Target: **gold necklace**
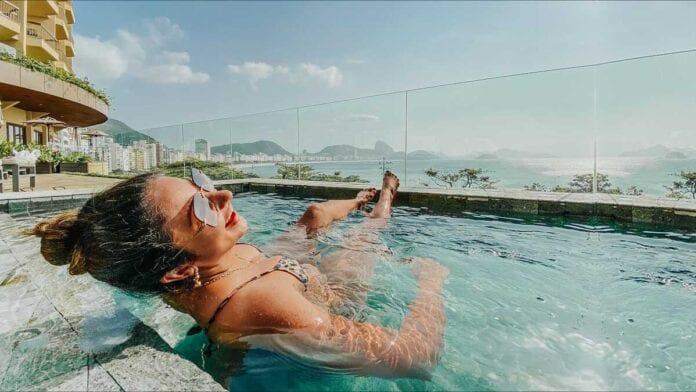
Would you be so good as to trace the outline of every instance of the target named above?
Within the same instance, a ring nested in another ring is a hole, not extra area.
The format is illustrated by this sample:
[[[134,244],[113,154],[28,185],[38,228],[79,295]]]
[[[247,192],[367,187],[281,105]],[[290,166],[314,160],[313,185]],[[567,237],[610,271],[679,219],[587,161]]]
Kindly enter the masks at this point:
[[[251,266],[253,264],[247,260],[244,260],[249,264],[243,267],[241,267],[233,269],[229,269],[221,273],[220,273],[209,280],[206,281],[201,283],[200,287],[204,287],[209,285],[215,282],[216,281],[228,276],[234,272],[242,270],[247,268]]]

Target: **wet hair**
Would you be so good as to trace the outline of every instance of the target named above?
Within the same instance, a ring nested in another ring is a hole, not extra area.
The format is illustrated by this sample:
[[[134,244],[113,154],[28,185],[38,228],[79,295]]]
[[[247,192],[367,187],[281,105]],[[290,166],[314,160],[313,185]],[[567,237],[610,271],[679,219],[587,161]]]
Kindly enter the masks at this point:
[[[190,255],[175,248],[170,234],[165,228],[165,220],[158,208],[151,203],[147,188],[155,176],[151,174],[143,174],[124,181],[94,196],[80,209],[65,212],[39,223],[26,233],[41,237],[41,254],[52,265],[68,265],[69,274],[78,275],[87,272],[95,278],[119,288],[146,293],[157,293],[182,288],[163,285],[160,280],[165,273],[185,261]]]

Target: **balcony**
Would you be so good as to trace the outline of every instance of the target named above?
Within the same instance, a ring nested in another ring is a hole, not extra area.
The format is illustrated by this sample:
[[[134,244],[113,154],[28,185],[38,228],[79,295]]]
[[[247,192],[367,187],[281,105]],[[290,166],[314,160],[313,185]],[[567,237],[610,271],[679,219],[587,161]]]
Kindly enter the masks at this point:
[[[65,40],[70,39],[70,32],[64,18],[64,10],[61,10],[61,14],[55,18],[55,35],[57,39],[61,40]]]
[[[31,16],[43,18],[47,18],[52,15],[59,15],[59,8],[56,1],[52,0],[32,0],[26,2],[27,6],[27,14]]]
[[[20,31],[19,18],[19,9],[8,1],[6,0],[0,0],[0,42],[15,41]]]
[[[64,1],[60,3],[63,7],[65,12],[65,19],[67,23],[71,25],[75,23],[75,18],[71,1]]]
[[[98,124],[106,121],[108,108],[106,102],[87,90],[69,82],[61,80],[42,72],[34,71],[14,63],[0,60],[0,95],[4,101],[18,101],[16,107],[26,111],[50,113],[51,116],[73,126],[83,127]],[[57,63],[60,68],[64,65],[68,63]]]
[[[57,46],[58,50],[63,52],[65,55],[65,57],[72,58],[70,57],[75,57],[74,45],[72,41],[68,39],[66,40],[61,40],[59,41]],[[62,61],[66,60],[63,58],[61,58],[61,62]]]
[[[59,55],[56,46],[58,41],[55,36],[42,25],[34,22],[28,22],[27,25],[26,48],[27,55],[43,62],[50,62],[59,60]]]

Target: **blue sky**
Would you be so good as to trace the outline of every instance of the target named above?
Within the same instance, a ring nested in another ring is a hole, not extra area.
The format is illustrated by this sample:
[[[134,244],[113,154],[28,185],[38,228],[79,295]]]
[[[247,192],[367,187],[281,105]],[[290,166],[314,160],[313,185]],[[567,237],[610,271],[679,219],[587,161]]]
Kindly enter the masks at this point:
[[[696,48],[696,2],[669,3],[627,2],[519,2],[374,3],[284,2],[98,2],[75,1],[76,52],[75,71],[105,88],[114,101],[109,114],[139,129],[183,122],[225,117],[404,89],[498,75],[597,62],[654,53]],[[345,109],[363,124],[371,118],[392,118],[393,126],[378,124],[398,139],[399,115],[377,114],[361,109],[360,113]],[[541,96],[530,97],[540,108],[547,103]],[[540,79],[541,90],[553,90],[547,80]],[[584,73],[574,85],[581,88],[588,79]],[[510,87],[502,85],[497,87],[503,96]],[[435,102],[449,99],[446,91]],[[673,126],[679,132],[685,131],[681,123]],[[560,77],[555,83],[566,83],[568,78]],[[576,101],[588,98],[579,92]],[[482,134],[490,129],[481,125]],[[393,101],[379,105],[393,106]]]

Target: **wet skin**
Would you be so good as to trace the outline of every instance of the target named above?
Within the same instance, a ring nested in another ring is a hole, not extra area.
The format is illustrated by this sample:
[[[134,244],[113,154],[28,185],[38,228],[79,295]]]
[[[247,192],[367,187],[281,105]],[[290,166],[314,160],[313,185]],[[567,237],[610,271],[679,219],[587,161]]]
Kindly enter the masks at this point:
[[[317,269],[306,265],[310,278],[308,290],[293,276],[281,271],[272,272],[243,286],[218,315],[208,334],[219,343],[235,345],[249,343],[313,360],[324,365],[352,369],[355,373],[428,377],[428,370],[436,365],[444,327],[444,313],[441,291],[448,270],[431,260],[417,259],[414,263],[419,284],[419,290],[400,329],[396,330],[354,321],[331,313],[329,304],[341,294],[335,293]],[[217,226],[201,228],[203,224],[194,217],[191,207],[192,196],[199,191],[191,182],[175,178],[159,177],[150,184],[148,195],[165,216],[167,229],[171,232],[174,244],[193,255],[193,259],[167,273],[160,281],[166,283],[190,278],[198,271],[202,281],[230,269],[235,272],[204,287],[178,293],[166,294],[165,300],[179,310],[189,314],[204,328],[220,303],[235,288],[264,272],[271,270],[279,260],[279,256],[267,257],[251,246],[237,244],[247,230],[246,220],[234,211],[231,191],[203,192],[219,215]],[[343,218],[352,209],[358,208],[374,195],[374,190],[366,190],[353,203],[346,201],[331,201],[317,207],[311,207],[313,218],[304,216],[298,224],[306,226],[308,231],[319,226],[312,218],[325,222]],[[399,178],[387,172],[380,197],[371,217],[378,221],[388,219]],[[355,230],[367,230],[375,226],[372,218],[368,219]],[[319,357],[315,354],[330,352],[338,355]]]

